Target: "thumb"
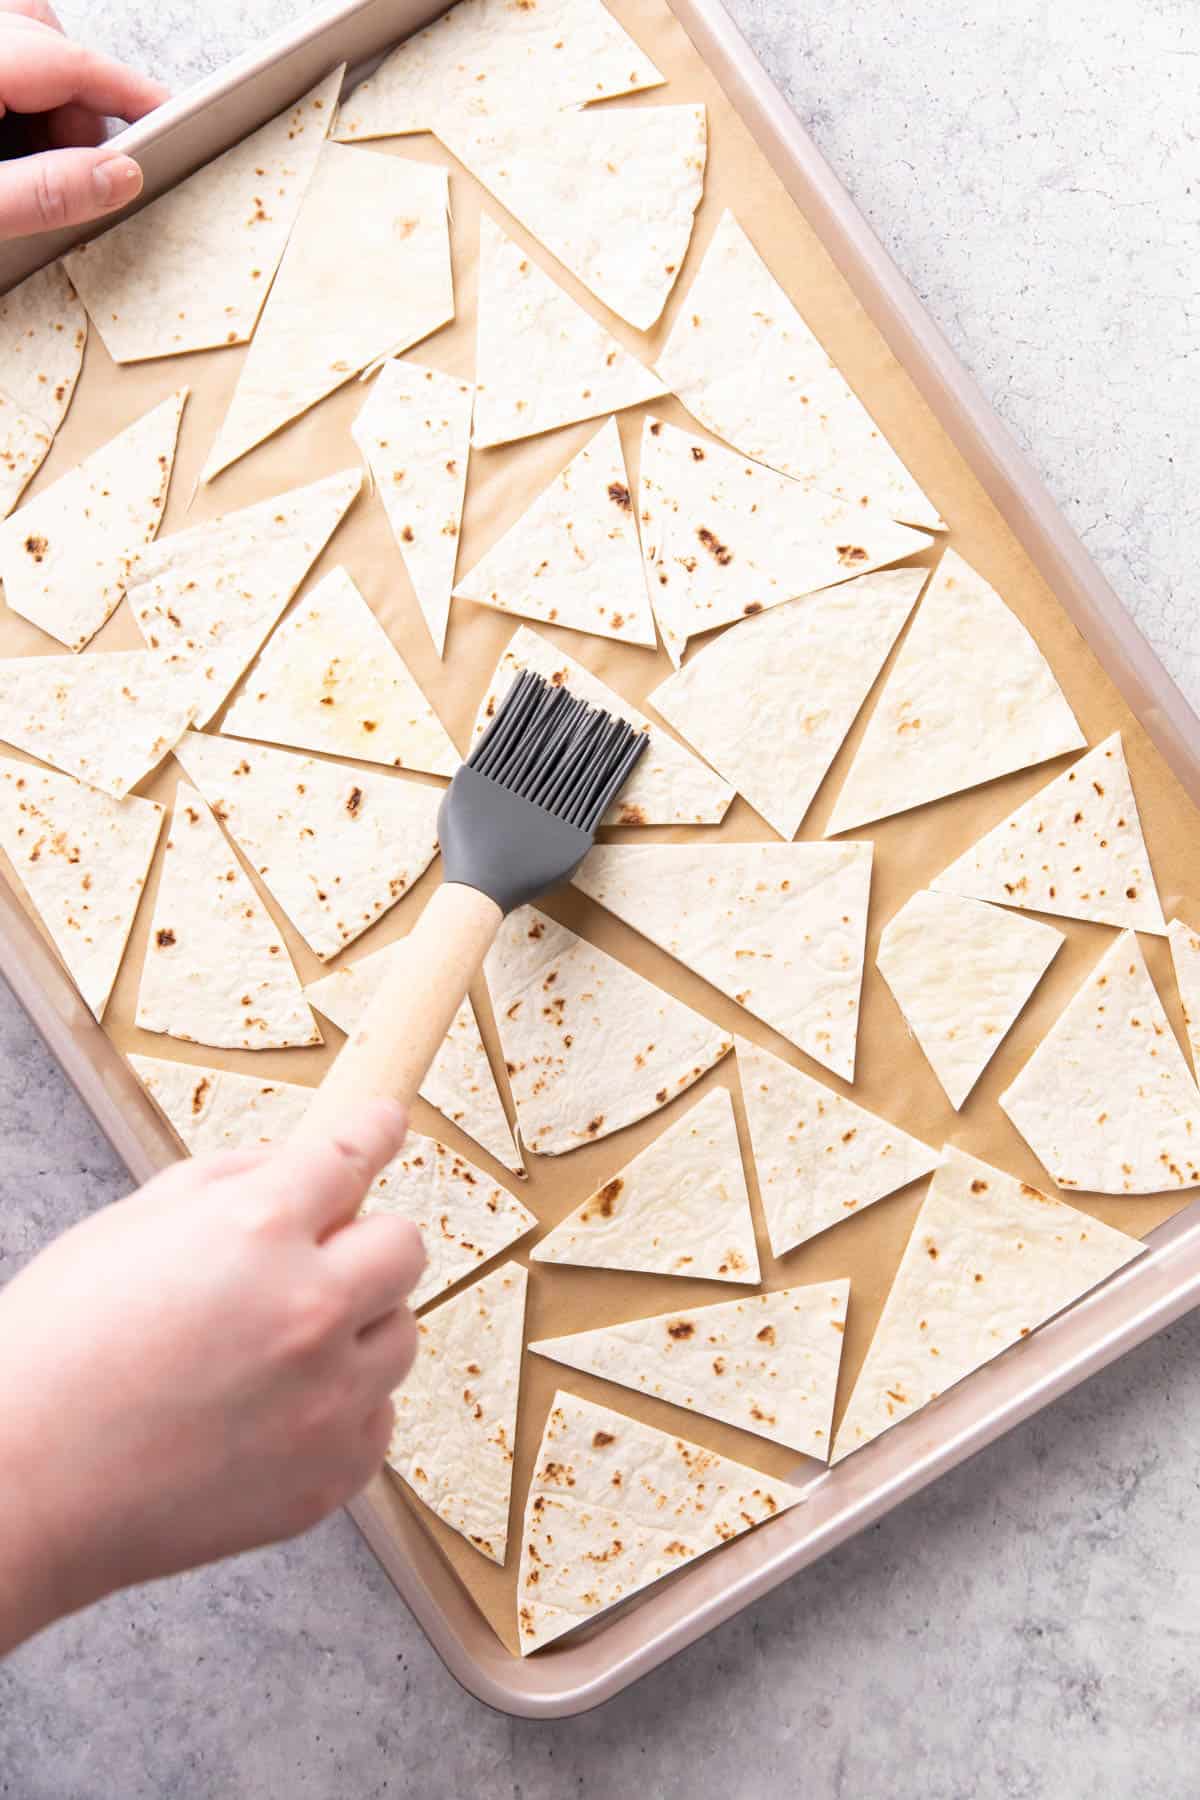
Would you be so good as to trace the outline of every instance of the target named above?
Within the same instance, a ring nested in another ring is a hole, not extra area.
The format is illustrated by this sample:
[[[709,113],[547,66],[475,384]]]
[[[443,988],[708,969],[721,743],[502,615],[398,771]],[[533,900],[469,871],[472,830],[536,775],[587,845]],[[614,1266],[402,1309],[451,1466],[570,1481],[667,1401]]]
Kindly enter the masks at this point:
[[[142,172],[134,160],[103,145],[95,148],[60,149],[0,163],[0,241],[90,221],[125,206],[141,192]]]

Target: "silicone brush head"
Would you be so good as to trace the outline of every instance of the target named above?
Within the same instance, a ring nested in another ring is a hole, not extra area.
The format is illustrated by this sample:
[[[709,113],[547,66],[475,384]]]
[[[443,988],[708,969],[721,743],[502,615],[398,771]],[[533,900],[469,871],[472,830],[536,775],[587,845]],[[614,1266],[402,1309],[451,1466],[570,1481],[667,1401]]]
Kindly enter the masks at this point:
[[[583,701],[529,670],[517,678],[481,739],[454,778],[439,812],[439,836],[447,880],[479,889],[506,913],[569,878],[591,846],[596,828],[646,747],[647,734]]]

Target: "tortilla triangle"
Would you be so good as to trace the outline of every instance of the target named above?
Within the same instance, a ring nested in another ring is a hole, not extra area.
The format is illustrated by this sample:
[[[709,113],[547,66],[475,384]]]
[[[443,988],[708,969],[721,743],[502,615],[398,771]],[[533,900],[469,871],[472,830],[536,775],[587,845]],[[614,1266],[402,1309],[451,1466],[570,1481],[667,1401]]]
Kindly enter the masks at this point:
[[[135,553],[156,537],[166,502],[187,388],[183,388],[135,421],[26,504],[0,527],[0,577],[7,606],[73,650],[80,652],[121,603]]]
[[[161,827],[163,808],[140,797],[117,801],[65,776],[0,757],[0,843],[80,992],[97,1019],[102,1018],[124,953]]]
[[[751,1284],[760,1280],[759,1262],[732,1105],[727,1089],[714,1088],[546,1235],[531,1252],[533,1260]]]
[[[697,104],[530,114],[527,108],[484,121],[442,118],[437,134],[461,163],[598,299],[639,330],[649,331],[659,317],[687,253],[695,213],[703,192],[707,142],[705,106]]]
[[[87,332],[86,314],[59,261],[38,270],[0,297],[0,520],[10,513],[47,454],[69,407],[82,364]]]
[[[994,590],[952,550],[944,552],[874,709],[825,833],[832,835],[924,804],[1085,746],[1082,732],[1047,662],[1029,632]]]
[[[772,1054],[744,1040],[737,1041],[737,1057],[760,1194],[772,1252],[777,1258],[926,1174],[938,1163],[939,1153],[890,1122],[837,1093]]]
[[[251,337],[334,114],[345,65],[329,74],[296,103],[129,218],[66,255],[65,263],[114,362],[125,363],[245,342]]]
[[[717,769],[780,836],[790,840],[797,831],[914,604],[927,575],[923,569],[876,572],[779,606],[760,618],[747,619],[703,648],[649,696],[649,704]],[[729,695],[746,695],[754,727],[748,730],[744,711],[729,704]]]
[[[139,629],[151,647],[174,650],[193,664],[197,725],[206,724],[249,664],[360,490],[362,473],[355,468],[164,537],[141,553],[127,584],[129,602]]]
[[[617,422],[612,416],[560,472],[524,514],[455,587],[455,595],[511,613],[634,644],[655,647],[654,623],[647,597],[637,527]]]
[[[365,1213],[384,1211],[412,1219],[420,1228],[429,1260],[407,1303],[419,1308],[502,1252],[536,1225],[536,1217],[503,1187],[438,1141],[410,1132],[402,1152],[377,1176],[362,1207]],[[130,1063],[187,1148],[193,1154],[283,1141],[297,1129],[312,1100],[314,1089],[273,1079],[268,1081],[212,1067],[130,1055]]]
[[[664,78],[599,0],[542,0],[541,5],[513,7],[510,0],[459,0],[449,11],[393,49],[374,73],[355,88],[341,106],[334,135],[345,142],[434,130],[447,118],[487,116],[526,102],[535,93],[539,107],[549,112],[660,85]]]
[[[176,657],[155,649],[96,654],[7,658],[0,660],[0,738],[119,800],[163,759],[187,728],[195,707],[194,680],[189,666]]]
[[[557,686],[565,681],[572,694],[649,734],[650,744],[602,821],[603,825],[719,824],[733,799],[733,789],[665,731],[652,723],[617,692],[544,637],[523,626],[512,636],[482,699],[473,730],[473,742],[477,741],[520,672],[530,668]]]
[[[796,1287],[672,1313],[640,1318],[529,1344],[532,1351],[567,1366],[723,1421],[825,1462],[828,1457],[850,1282],[844,1279],[817,1286]]]
[[[304,998],[283,939],[200,794],[183,782],[178,785],[138,996],[136,1024],[144,1029],[219,1048],[266,1049],[321,1043],[321,1035]]]
[[[504,1110],[470,999],[465,997],[420,1087],[420,1094],[505,1167],[522,1179],[526,1172]],[[335,970],[305,988],[306,997],[313,1006],[348,1035],[353,1034],[389,963],[400,950],[401,941]]]
[[[447,733],[395,647],[344,568],[334,569],[297,605],[265,645],[245,687],[226,714],[221,727],[223,733],[443,775],[452,775],[461,760]]]
[[[526,905],[507,916],[484,963],[523,1142],[536,1155],[557,1155],[609,1134],[653,1112],[679,1094],[730,1051],[732,1040],[699,1014],[557,922]]]
[[[467,476],[474,391],[470,384],[421,366],[394,359],[384,362],[350,431],[367,461],[393,534],[439,657],[443,655],[457,558]]]
[[[922,550],[931,541],[877,509],[829,496],[660,419],[646,418],[643,428],[639,504],[647,583],[667,652],[678,668],[689,637],[762,611]]]
[[[853,1080],[872,863],[870,843],[826,844],[708,843],[694,845],[596,845],[573,878],[577,887],[838,1075]]]
[[[326,142],[318,160],[224,420],[200,478],[206,482],[374,362],[407,349],[455,317],[450,257],[447,174],[445,169]],[[348,304],[346,280],[353,280],[353,302]]]
[[[1177,917],[1168,924],[1167,929],[1173,968],[1179,992],[1193,1070],[1200,1073],[1200,935]]]
[[[518,1634],[522,1654],[530,1653],[711,1550],[798,1503],[803,1492],[723,1456],[560,1390],[554,1397],[527,1496],[517,1594]]]
[[[437,851],[437,814],[444,790],[281,750],[192,732],[176,748],[176,756],[302,936],[318,956],[330,958],[396,903],[429,865]]]
[[[1165,925],[1119,732],[1114,733],[1009,815],[938,876],[931,885],[938,892],[957,893],[1006,905],[1162,934]]]
[[[837,1462],[929,1402],[1054,1316],[1143,1251],[1140,1242],[956,1149],[947,1146],[918,1215],[835,1440],[833,1462]]]
[[[731,212],[724,212],[656,364],[657,373],[693,415],[742,454],[853,505],[863,502],[910,525],[926,529],[944,528],[939,515],[768,268]]]
[[[528,1276],[523,1266],[509,1261],[419,1321],[417,1356],[401,1387],[394,1392],[395,1424],[386,1457],[388,1465],[438,1517],[494,1562],[503,1565],[506,1557]]]
[[[999,1102],[1058,1186],[1115,1194],[1155,1193],[1200,1185],[1200,1098],[1147,969],[1136,934],[1127,930],[1113,942]]]
[[[495,446],[636,405],[664,394],[665,385],[565,291],[485,214],[481,214],[476,366],[477,385],[472,442],[479,447]]]
[[[1017,916],[977,900],[920,889],[893,917],[881,934],[876,963],[919,1046],[954,1108],[962,1106],[1064,942],[1062,934],[1049,925]]]

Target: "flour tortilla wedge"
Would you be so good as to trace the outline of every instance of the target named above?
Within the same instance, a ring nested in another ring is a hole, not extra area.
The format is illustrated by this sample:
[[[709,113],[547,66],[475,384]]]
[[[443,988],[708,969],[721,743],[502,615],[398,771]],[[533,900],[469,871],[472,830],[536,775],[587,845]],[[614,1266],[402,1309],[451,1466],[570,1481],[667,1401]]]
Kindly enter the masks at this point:
[[[70,405],[83,360],[87,328],[86,314],[60,262],[41,268],[0,298],[0,520],[10,513],[45,457]]]
[[[944,529],[937,507],[928,499],[781,287],[732,213],[724,212],[655,366],[660,377],[702,424],[748,457],[851,504],[863,502],[915,528]]]
[[[689,638],[925,549],[930,539],[896,522],[884,511],[830,496],[652,416],[644,421],[639,489],[639,509],[647,583],[667,652],[678,669]]]
[[[940,1159],[938,1151],[765,1050],[739,1038],[737,1060],[761,1198],[772,1254],[779,1257],[930,1172]]]
[[[927,575],[925,569],[874,572],[783,605],[760,617],[747,619],[701,649],[649,696],[649,704],[729,782],[782,838],[793,838],[908,616]],[[743,705],[730,706],[730,695],[744,696]]]
[[[410,1132],[403,1149],[372,1186],[363,1209],[367,1214],[383,1212],[411,1219],[421,1230],[427,1258],[425,1268],[407,1303],[418,1309],[505,1251],[537,1225],[537,1217],[504,1187],[456,1152],[432,1138]]]
[[[420,1087],[420,1094],[513,1174],[522,1179],[527,1175],[504,1110],[470,999],[465,997]],[[305,989],[306,999],[349,1036],[353,1033],[387,969],[397,955],[403,955],[402,941],[329,973]]]
[[[574,876],[574,885],[834,1072],[853,1081],[872,864],[870,843],[819,844],[709,843],[693,845],[597,845]]]
[[[140,1028],[215,1047],[242,1049],[270,1049],[323,1042],[283,941],[263,903],[229,847],[205,801],[183,781],[178,785],[138,996],[136,1022]]]
[[[192,664],[197,725],[206,725],[252,659],[362,487],[362,473],[354,468],[160,539],[142,552],[127,582],[128,600],[138,627],[150,647],[171,649]]]
[[[714,1088],[546,1235],[532,1250],[532,1260],[749,1284],[760,1280],[760,1268],[731,1099],[726,1088]]]
[[[445,169],[326,142],[320,154],[223,423],[200,478],[206,482],[374,362],[409,348],[455,317],[448,226],[448,183]]]
[[[65,264],[111,357],[120,364],[246,342],[252,335],[334,114],[345,65],[329,74],[296,103],[135,214],[67,254]]]
[[[997,825],[931,883],[937,892],[965,894],[981,900],[1161,934],[1165,924],[1119,733],[1114,733]]]
[[[1127,931],[1114,940],[1000,1100],[1001,1106],[1059,1187],[1115,1194],[1157,1193],[1200,1185],[1200,1097],[1150,977],[1135,933]]]
[[[330,958],[395,904],[429,865],[437,851],[437,813],[444,790],[272,748],[192,732],[176,748],[176,757],[307,943],[321,958]]]
[[[222,733],[442,775],[452,775],[461,761],[453,743],[395,647],[346,571],[337,567],[300,601],[266,644],[243,689],[225,715]]]
[[[649,734],[650,742],[601,824],[609,825],[719,824],[733,799],[733,788],[602,681],[544,637],[523,625],[509,642],[482,699],[473,730],[473,743],[480,737],[518,675],[528,667],[555,685],[566,683],[572,694]]]
[[[428,1263],[407,1302],[419,1308],[508,1248],[537,1224],[535,1217],[505,1189],[439,1142],[411,1132],[400,1155],[387,1165],[371,1186],[362,1210],[367,1213],[382,1211],[409,1218],[422,1230]],[[131,1055],[129,1061],[191,1155],[284,1142],[296,1131],[314,1096],[311,1088],[273,1079],[265,1080],[209,1066]]]
[[[1179,993],[1193,1070],[1200,1077],[1200,935],[1177,917],[1168,924],[1167,929],[1173,968]]]
[[[404,41],[344,100],[333,135],[346,142],[439,129],[444,119],[475,119],[527,104],[531,94],[545,111],[561,110],[662,84],[664,78],[599,0],[540,0],[540,4],[513,7],[510,0],[461,0],[430,25]]]
[[[383,364],[350,431],[366,459],[438,655],[443,656],[458,550],[467,475],[475,389],[469,384],[420,365],[392,359]]]
[[[121,602],[136,552],[156,537],[167,498],[187,387],[143,415],[22,507],[17,515],[0,525],[0,577],[7,606],[76,652],[82,650]]]
[[[617,422],[612,416],[560,472],[523,515],[458,583],[454,595],[511,613],[629,643],[655,647],[654,623],[647,597],[636,521]]]
[[[189,725],[195,709],[194,682],[190,666],[177,657],[154,649],[114,652],[77,657],[70,655],[0,659],[0,738],[119,800],[166,756]]]
[[[395,1423],[386,1458],[389,1467],[447,1524],[492,1561],[503,1566],[506,1557],[528,1276],[522,1265],[509,1261],[419,1321],[417,1356],[401,1387],[393,1395]]]
[[[960,1109],[1065,941],[1054,927],[1006,912],[984,902],[920,889],[893,917],[882,932],[876,962],[911,1031],[953,1107]]]
[[[85,1001],[97,1019],[102,1019],[123,956],[162,824],[163,808],[140,797],[117,801],[64,776],[0,756],[0,844]]]
[[[532,1351],[567,1366],[720,1420],[825,1462],[828,1457],[850,1282],[843,1279],[816,1286],[796,1287],[679,1312],[659,1314],[529,1344]]]
[[[825,832],[832,836],[1086,746],[1083,735],[1049,665],[1030,634],[995,591],[955,552],[947,549],[933,575],[870,720]]]
[[[621,963],[531,907],[521,907],[506,918],[484,964],[524,1144],[536,1155],[556,1155],[601,1138],[655,1111],[683,1091],[730,1050],[733,1041],[704,1018]]]
[[[706,110],[703,104],[549,113],[522,108],[484,121],[444,116],[437,134],[462,164],[599,300],[637,329],[649,332],[659,317],[685,259],[703,190],[707,148]]]
[[[560,1390],[554,1397],[527,1496],[517,1593],[518,1633],[522,1654],[530,1653],[711,1550],[798,1503],[801,1491],[723,1456]]]
[[[642,403],[665,394],[665,385],[513,242],[486,213],[481,214],[476,363],[476,397],[472,440],[479,447],[495,446]]]
[[[1140,1242],[948,1145],[922,1205],[835,1440],[833,1463],[861,1447],[1009,1348],[1143,1252]]]

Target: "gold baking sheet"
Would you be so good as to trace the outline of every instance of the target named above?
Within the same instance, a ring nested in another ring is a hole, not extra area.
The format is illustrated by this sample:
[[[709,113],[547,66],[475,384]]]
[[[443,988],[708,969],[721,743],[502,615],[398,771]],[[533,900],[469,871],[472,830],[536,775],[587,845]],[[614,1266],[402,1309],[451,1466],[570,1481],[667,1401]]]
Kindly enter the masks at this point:
[[[482,201],[545,268],[647,362],[651,361],[687,291],[721,210],[731,206],[951,526],[948,540],[995,585],[1041,643],[1091,743],[1120,727],[1165,909],[1200,921],[1200,824],[1191,803],[894,359],[662,0],[612,0],[612,9],[670,78],[667,88],[613,104],[624,107],[703,99],[709,107],[710,150],[706,192],[688,259],[659,329],[643,338],[601,309],[489,196]],[[877,825],[874,887],[856,1083],[851,1090],[642,939],[569,890],[547,909],[732,1031],[754,1039],[934,1143],[950,1141],[1041,1186],[1046,1177],[995,1101],[1112,936],[1107,928],[1055,920],[1069,941],[960,1114],[951,1110],[872,963],[880,929],[908,895],[1064,765],[1056,762]],[[244,351],[226,350],[115,369],[92,331],[81,383],[66,423],[31,492],[36,492],[182,382],[191,387],[164,533],[235,508],[358,462],[349,427],[367,391],[356,381],[191,497],[199,469],[225,410]],[[437,661],[376,496],[362,498],[314,568],[306,588],[339,562],[349,570],[463,749],[485,679],[519,621],[455,601],[444,664]],[[779,1475],[804,1478],[818,1467],[753,1436],[527,1356],[524,1366],[508,1569],[496,1570],[390,1480],[373,1490],[377,1506],[413,1510],[510,1650],[515,1648],[514,1590],[523,1495],[553,1388],[561,1384]],[[776,1263],[759,1237],[768,1288],[849,1276],[853,1285],[838,1408],[844,1405],[921,1195],[919,1187],[889,1198]],[[705,1283],[532,1264],[527,1336],[535,1338],[749,1291]],[[516,447],[473,453],[459,569],[468,568],[599,426],[595,420]],[[226,1054],[137,1031],[131,1023],[158,871],[157,862],[105,1025],[119,1049],[314,1084],[342,1039],[325,1021],[326,1050]],[[718,1082],[731,1087],[747,1153],[734,1061],[730,1059],[653,1119],[562,1159],[536,1159],[521,1194],[549,1227]],[[397,154],[450,167],[458,322],[409,354],[416,360],[469,379],[473,373],[474,259],[481,190],[430,137],[363,145],[358,154]],[[669,672],[666,657],[547,627],[545,635],[637,702]],[[1178,1210],[1189,1194],[1124,1200],[1071,1196],[1072,1202],[1139,1236]],[[436,865],[405,900],[348,950],[349,961],[389,943],[411,925],[437,879]],[[771,834],[740,800],[717,831],[614,832],[630,841],[764,838]],[[818,838],[861,732],[861,722],[832,768],[800,836]],[[0,654],[50,653],[58,646],[8,612],[0,613]],[[501,1177],[479,1148],[421,1102],[413,1126],[440,1136]],[[1175,1029],[1182,1024],[1164,939],[1142,939]],[[263,893],[306,982],[323,970],[267,894]],[[97,650],[137,646],[137,629],[121,611],[94,643]],[[619,417],[631,475],[636,481],[641,412]],[[172,760],[139,790],[169,803],[179,770]],[[498,1045],[481,986],[475,994],[495,1067]],[[650,409],[698,430],[676,401],[660,401]]]

